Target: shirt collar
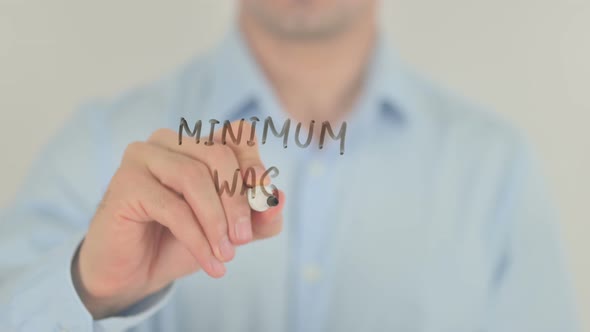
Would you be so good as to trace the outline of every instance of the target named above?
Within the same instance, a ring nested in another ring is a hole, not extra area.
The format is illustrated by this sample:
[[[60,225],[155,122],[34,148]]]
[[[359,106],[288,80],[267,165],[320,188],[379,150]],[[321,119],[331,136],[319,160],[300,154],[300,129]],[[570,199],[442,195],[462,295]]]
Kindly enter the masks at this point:
[[[262,117],[270,116],[279,121],[286,120],[287,116],[280,111],[280,105],[276,98],[273,90],[264,76],[261,69],[251,53],[238,27],[234,25],[232,31],[226,35],[222,42],[212,54],[213,78],[209,107],[217,120],[221,121],[238,119],[247,115],[256,115]]]
[[[288,118],[282,110],[273,90],[250,51],[238,26],[234,25],[218,47],[214,50],[211,60],[213,79],[209,106],[212,116],[221,121],[243,118],[251,115],[255,115],[262,119],[270,115],[276,123],[281,123]],[[403,66],[397,54],[385,41],[383,35],[379,34],[376,41],[375,50],[368,69],[362,94],[357,103],[356,109],[347,121],[363,124],[374,123],[374,121],[404,124],[411,120],[411,94],[404,82],[404,73]]]
[[[385,40],[385,36],[380,32],[376,39],[375,48],[367,70],[363,91],[358,101],[357,108],[349,120],[351,123],[356,122],[360,125],[371,125],[377,123],[406,124],[409,122],[412,115],[410,111],[412,108],[410,101],[411,94],[405,81],[403,65],[399,58],[398,54]]]

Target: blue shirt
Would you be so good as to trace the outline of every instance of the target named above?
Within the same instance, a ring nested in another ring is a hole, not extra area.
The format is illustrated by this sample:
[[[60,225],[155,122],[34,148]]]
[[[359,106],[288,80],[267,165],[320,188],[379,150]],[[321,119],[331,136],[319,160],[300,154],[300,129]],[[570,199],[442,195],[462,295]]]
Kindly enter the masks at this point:
[[[13,205],[3,211],[0,227],[0,331],[201,331],[518,331],[574,331],[576,327],[568,277],[564,270],[554,213],[529,149],[520,134],[497,117],[433,85],[408,69],[381,39],[377,44],[362,95],[348,118],[344,155],[333,141],[320,151],[314,142],[306,150],[295,146],[293,128],[286,149],[281,139],[270,136],[260,150],[265,164],[281,170],[273,183],[286,192],[285,229],[278,237],[240,247],[224,278],[215,281],[202,272],[187,276],[114,317],[94,321],[76,294],[70,275],[71,259],[120,160],[127,143],[145,139],[158,128],[167,127],[177,130],[181,116],[190,121],[216,119],[221,121],[256,115],[262,119],[270,115],[278,126],[287,118],[237,30],[233,31],[219,47],[159,81],[111,100],[97,101],[82,108],[41,153]]]

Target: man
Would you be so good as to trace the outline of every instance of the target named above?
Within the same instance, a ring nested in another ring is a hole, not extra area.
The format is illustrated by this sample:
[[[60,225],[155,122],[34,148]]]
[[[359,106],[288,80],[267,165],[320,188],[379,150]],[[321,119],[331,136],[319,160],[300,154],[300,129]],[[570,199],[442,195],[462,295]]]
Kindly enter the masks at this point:
[[[308,1],[242,0],[235,29],[216,50],[158,82],[111,101],[94,104],[77,113],[41,155],[15,205],[4,214],[0,233],[1,331],[273,331],[571,331],[575,329],[569,289],[550,206],[527,149],[520,136],[500,120],[439,89],[407,70],[382,40],[376,29],[377,3],[373,0],[322,0]],[[338,129],[347,121],[345,152],[340,154],[338,143],[330,142],[321,150],[311,146],[304,149],[271,137],[263,144],[221,144],[219,129],[211,146],[187,137],[178,145],[179,119],[187,119],[189,133],[195,121],[250,119],[255,116],[281,125],[288,118],[305,125],[327,123]],[[280,205],[263,212],[251,211],[245,195],[218,194],[213,174],[229,181],[238,168],[241,182],[249,182],[245,171],[251,167],[259,175],[273,165],[281,172],[270,180],[280,191]]]

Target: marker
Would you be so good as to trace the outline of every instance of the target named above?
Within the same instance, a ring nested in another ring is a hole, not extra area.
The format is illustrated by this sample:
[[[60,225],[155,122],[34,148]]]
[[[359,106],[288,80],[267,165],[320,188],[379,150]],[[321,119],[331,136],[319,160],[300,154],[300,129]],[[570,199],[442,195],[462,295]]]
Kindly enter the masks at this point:
[[[270,208],[278,205],[279,201],[278,196],[273,193],[273,188],[272,186],[265,186],[263,191],[263,186],[257,186],[253,188],[249,188],[247,192],[248,202],[252,210],[260,212],[264,212]],[[270,192],[272,194],[268,195]]]

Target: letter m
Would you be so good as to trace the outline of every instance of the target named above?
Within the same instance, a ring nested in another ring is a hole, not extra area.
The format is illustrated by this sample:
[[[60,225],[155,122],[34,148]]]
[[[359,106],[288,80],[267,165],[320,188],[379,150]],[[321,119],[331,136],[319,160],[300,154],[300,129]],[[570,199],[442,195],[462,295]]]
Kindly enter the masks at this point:
[[[198,120],[195,124],[192,130],[190,128],[188,124],[188,123],[184,117],[181,117],[178,133],[178,145],[182,145],[183,136],[183,132],[184,130],[187,134],[187,135],[191,137],[195,137],[195,142],[198,144],[200,141],[201,134],[202,122],[201,120]]]

